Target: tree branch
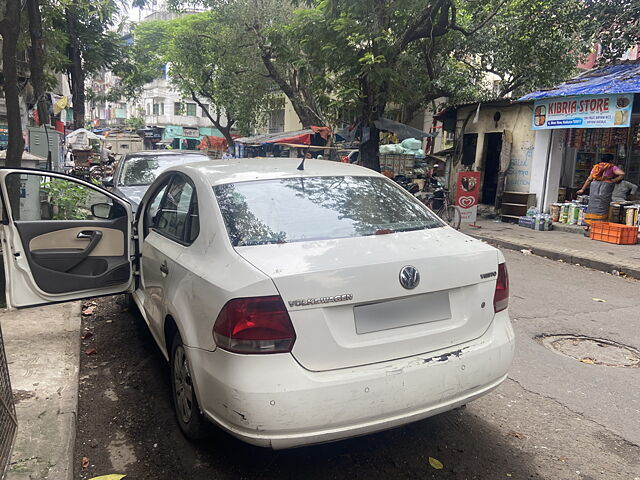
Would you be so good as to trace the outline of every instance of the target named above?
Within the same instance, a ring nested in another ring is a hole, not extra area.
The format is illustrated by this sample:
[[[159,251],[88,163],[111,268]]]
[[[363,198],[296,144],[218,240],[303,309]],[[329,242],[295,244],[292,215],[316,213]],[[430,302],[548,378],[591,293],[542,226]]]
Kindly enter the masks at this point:
[[[450,29],[455,30],[460,32],[466,36],[471,36],[473,35],[483,28],[495,17],[502,7],[506,4],[508,0],[502,0],[490,15],[477,25],[477,26],[471,30],[467,30],[461,27],[456,24],[457,8],[452,4],[452,21],[449,26]]]
[[[402,52],[411,42],[424,38],[434,38],[445,35],[449,29],[449,12],[452,5],[452,0],[436,0],[435,3],[428,3],[422,11],[408,27],[395,43],[392,49],[397,53]],[[439,15],[438,21],[434,24],[435,18]]]
[[[525,78],[521,77],[518,80],[516,76],[509,84],[508,84],[503,88],[500,91],[498,95],[499,97],[503,97],[517,89],[525,85],[526,81]]]

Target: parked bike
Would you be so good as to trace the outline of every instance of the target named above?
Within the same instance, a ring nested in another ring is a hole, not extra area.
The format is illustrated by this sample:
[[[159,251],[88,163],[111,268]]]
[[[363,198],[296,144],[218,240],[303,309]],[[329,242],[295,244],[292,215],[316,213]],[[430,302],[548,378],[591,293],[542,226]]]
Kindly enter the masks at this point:
[[[439,184],[435,184],[437,185],[432,192],[420,192],[415,196],[418,198],[429,208],[449,225],[457,230],[460,228],[461,222],[461,211],[459,207],[449,202],[449,190]]]
[[[415,195],[420,191],[420,187],[410,179],[403,175],[397,175],[393,177],[394,181],[403,188],[414,195]]]

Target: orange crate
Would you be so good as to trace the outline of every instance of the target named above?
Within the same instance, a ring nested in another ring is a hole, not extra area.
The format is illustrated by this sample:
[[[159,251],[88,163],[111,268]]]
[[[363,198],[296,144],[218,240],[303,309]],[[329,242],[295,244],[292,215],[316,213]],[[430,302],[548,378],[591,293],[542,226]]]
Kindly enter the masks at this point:
[[[592,222],[590,230],[590,238],[593,240],[597,240],[609,243],[631,245],[637,243],[638,237],[638,227],[614,223],[602,222]]]

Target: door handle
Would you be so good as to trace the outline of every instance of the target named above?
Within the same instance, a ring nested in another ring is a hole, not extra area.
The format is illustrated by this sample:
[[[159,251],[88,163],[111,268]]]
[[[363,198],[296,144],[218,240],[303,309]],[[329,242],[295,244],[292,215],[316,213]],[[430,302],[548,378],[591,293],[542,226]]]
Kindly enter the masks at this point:
[[[168,275],[169,271],[166,261],[164,261],[160,266],[160,270],[163,275]]]
[[[102,238],[103,232],[99,230],[83,230],[78,233],[76,238],[81,239],[90,240],[88,244],[85,248],[81,253],[83,259],[87,257],[95,248],[98,244]]]

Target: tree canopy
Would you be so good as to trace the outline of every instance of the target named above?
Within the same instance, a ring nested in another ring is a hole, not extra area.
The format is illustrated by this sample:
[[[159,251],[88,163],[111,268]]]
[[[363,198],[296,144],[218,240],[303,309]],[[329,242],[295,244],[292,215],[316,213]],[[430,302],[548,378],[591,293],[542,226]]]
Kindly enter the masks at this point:
[[[262,64],[256,60],[251,44],[247,42],[242,31],[235,28],[227,10],[219,9],[179,17],[173,20],[145,22],[138,25],[134,31],[135,42],[132,55],[145,59],[143,67],[131,71],[156,72],[164,65],[169,65],[168,75],[171,83],[186,98],[193,100],[203,108],[215,127],[223,133],[229,144],[234,144],[230,132],[234,128],[244,133],[252,132],[262,112],[266,111],[275,86],[270,80]]]
[[[528,89],[548,86],[569,76],[586,46],[580,35],[582,4],[579,0],[469,0],[463,1],[441,0],[426,3],[418,0],[317,0],[297,9],[282,23],[264,21],[251,28],[263,60],[266,56],[275,64],[284,57],[287,67],[303,73],[310,71],[321,76],[304,85],[312,90],[313,110],[322,116],[328,105],[336,104],[354,107],[362,129],[361,152],[365,165],[378,170],[377,151],[380,136],[374,123],[383,116],[391,105],[409,105],[408,111],[415,111],[437,97],[447,97],[453,102],[522,92]],[[488,74],[496,75],[497,85],[490,81]]]
[[[46,47],[46,66],[50,71],[67,73],[70,79],[74,110],[74,124],[76,128],[84,127],[85,93],[85,80],[94,74],[111,67],[120,61],[124,45],[121,35],[122,18],[128,6],[129,1],[109,0],[90,1],[86,0],[39,0],[42,13],[43,30]]]
[[[303,124],[336,126],[355,119],[360,124],[362,157],[366,165],[377,170],[378,131],[374,123],[391,110],[401,110],[403,122],[438,98],[447,97],[451,103],[523,93],[529,90],[549,86],[570,76],[581,55],[590,47],[595,34],[595,3],[607,5],[602,15],[613,16],[620,4],[634,6],[638,0],[607,0],[603,2],[572,0],[365,0],[203,0],[206,11],[166,21],[141,22],[134,30],[134,45],[127,47],[119,40],[117,27],[124,2],[102,0],[92,3],[85,0],[43,0],[44,27],[54,48],[47,61],[55,70],[69,70],[74,88],[74,104],[84,95],[84,76],[110,66],[123,81],[110,95],[136,97],[143,85],[158,76],[163,66],[169,64],[169,79],[182,95],[209,108],[206,114],[231,143],[231,128],[250,132],[278,95],[286,94]],[[626,13],[617,12],[613,28],[597,32],[602,38],[625,31],[632,39],[634,20]],[[174,0],[168,3],[174,8],[193,8],[193,1]]]
[[[585,29],[585,34],[590,36],[594,47],[598,44],[600,51],[600,63],[607,63],[614,62],[623,57],[630,48],[640,45],[640,0],[585,0],[589,22]]]

